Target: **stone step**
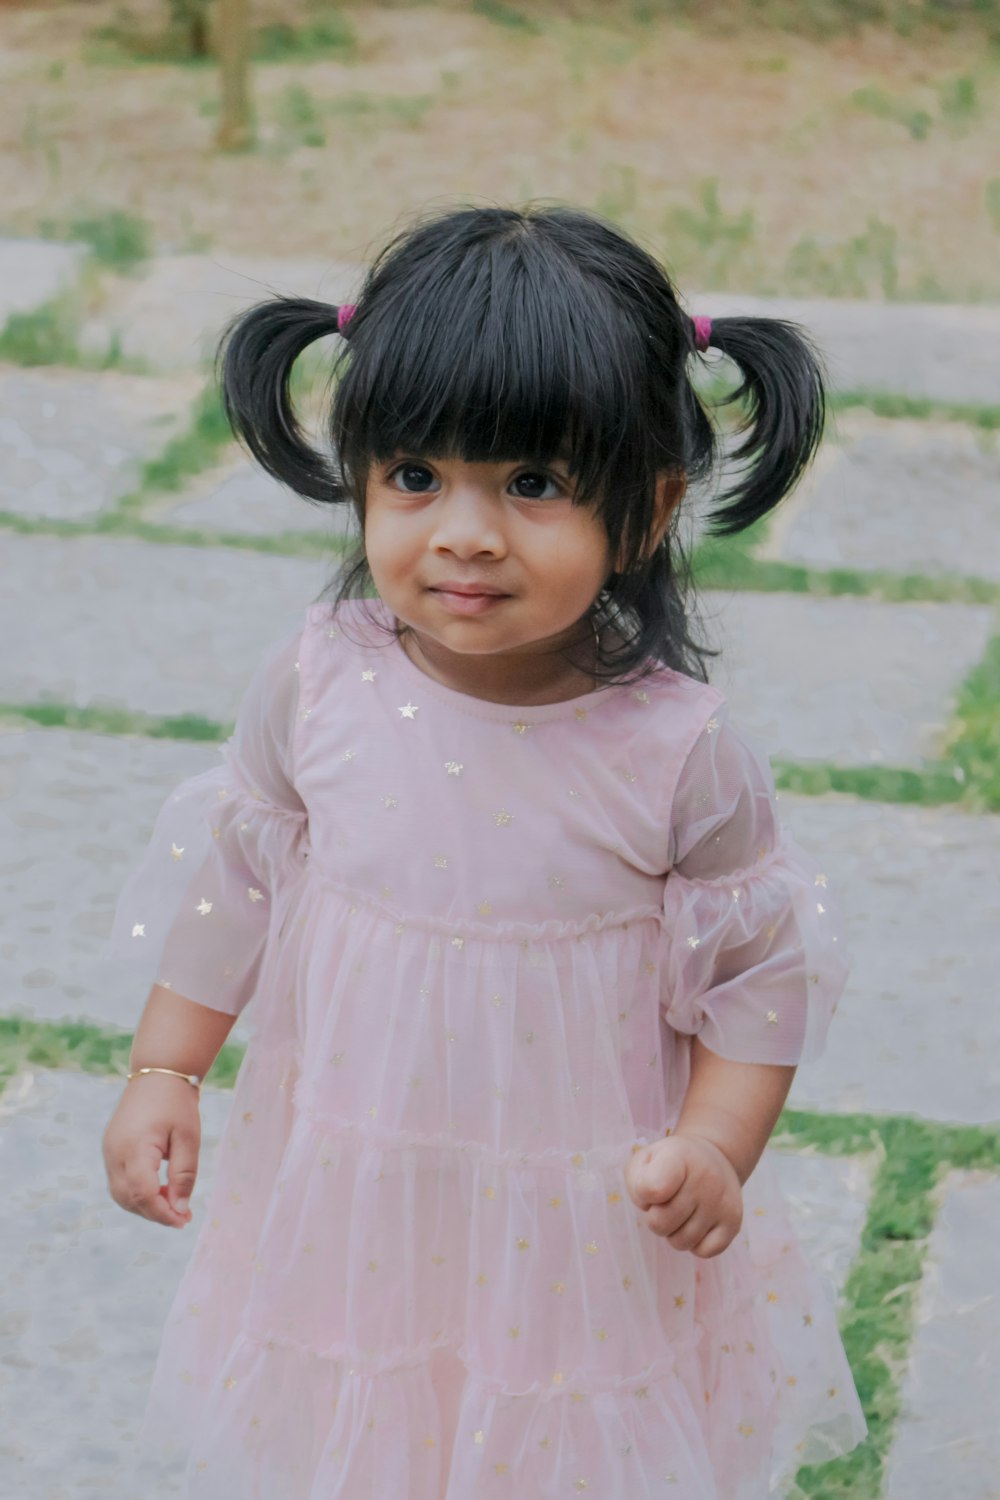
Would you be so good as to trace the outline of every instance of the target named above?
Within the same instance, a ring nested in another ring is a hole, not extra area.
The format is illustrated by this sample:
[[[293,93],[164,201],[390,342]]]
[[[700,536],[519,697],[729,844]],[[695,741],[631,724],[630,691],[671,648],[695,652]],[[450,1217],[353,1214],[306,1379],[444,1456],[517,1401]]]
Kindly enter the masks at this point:
[[[46,518],[80,521],[98,516],[136,486],[143,462],[158,457],[171,438],[187,427],[193,402],[203,383],[194,375],[142,379],[111,370],[101,372],[0,366],[0,508],[32,520]]]
[[[31,313],[75,286],[88,247],[80,243],[66,244],[44,240],[25,238],[21,239],[0,239],[0,331],[5,326],[12,315]]]
[[[1000,445],[996,436],[957,423],[890,421],[853,411],[840,417],[836,439],[828,440],[812,475],[775,513],[767,542],[754,555],[820,568],[882,569],[931,575],[970,575],[1000,581]]]
[[[1000,1495],[1000,1428],[997,1421],[997,1387],[1000,1382],[1000,1298],[997,1293],[997,1245],[1000,1240],[1000,1176],[958,1171],[949,1175],[943,1187],[943,1204],[930,1239],[909,1366],[902,1385],[903,1411],[888,1465],[886,1500],[996,1500]]]
[[[17,1075],[0,1099],[0,1150],[4,1158],[8,1232],[0,1240],[0,1282],[6,1293],[0,1336],[0,1394],[6,1417],[5,1438],[0,1448],[0,1492],[6,1500],[155,1500],[179,1493],[179,1473],[162,1464],[154,1470],[136,1443],[161,1333],[182,1274],[195,1245],[214,1172],[215,1154],[233,1096],[206,1088],[202,1095],[202,1145],[190,1225],[181,1230],[169,1229],[122,1210],[109,1196],[100,1140],[121,1094],[121,1081],[68,1071],[36,1070]],[[856,1162],[775,1151],[776,1167],[802,1241],[813,1262],[840,1287],[857,1247],[869,1192],[868,1172]]]
[[[240,456],[239,449],[229,449],[219,465],[196,477],[180,494],[158,497],[143,509],[143,516],[162,525],[222,533],[259,536],[277,536],[284,532],[306,533],[326,537],[340,537],[355,529],[353,508],[347,504],[325,505],[304,498],[276,481],[255,464]]]
[[[893,303],[852,300],[767,298],[715,292],[689,295],[686,300],[694,312],[712,317],[745,316],[788,319],[806,328],[826,355],[833,390],[891,393],[948,402],[1000,405],[1000,307]]]
[[[995,1120],[1000,1087],[1000,1013],[995,1003],[993,934],[1000,926],[1000,817],[779,794],[783,822],[828,874],[830,895],[844,907],[853,969],[822,1059],[798,1071],[791,1102],[801,1108],[910,1114],[975,1124]],[[156,815],[178,782],[218,763],[217,747],[50,730],[0,736],[0,778],[10,810],[0,885],[0,969],[6,1010],[48,1020],[83,1019],[131,1032],[138,1022],[153,975],[141,953],[133,964],[111,958],[106,946],[119,892],[147,846]],[[243,1041],[247,1024],[241,1017],[232,1035]]]

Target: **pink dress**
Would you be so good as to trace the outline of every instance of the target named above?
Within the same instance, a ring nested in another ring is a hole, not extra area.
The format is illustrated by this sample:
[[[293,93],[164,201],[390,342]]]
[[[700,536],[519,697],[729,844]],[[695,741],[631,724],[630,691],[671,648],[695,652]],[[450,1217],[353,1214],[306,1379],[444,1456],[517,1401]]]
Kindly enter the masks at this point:
[[[467,697],[426,677],[389,634],[382,606],[319,604],[261,663],[219,765],[184,782],[162,808],[147,853],[120,896],[112,944],[146,954],[152,978],[199,1003],[253,1022],[209,1197],[194,1209],[201,1228],[164,1332],[142,1435],[147,1446],[186,1454],[184,1496],[221,1500],[550,1500],[588,1493],[598,1500],[758,1500],[798,1467],[847,1452],[866,1432],[827,1285],[802,1259],[766,1155],[746,1186],[744,1230],[721,1256],[703,1261],[650,1233],[625,1191],[628,1155],[674,1125],[686,1090],[691,1035],[730,1060],[789,1064],[817,1055],[847,972],[843,933],[823,875],[779,827],[767,758],[731,727],[719,692],[672,670],[565,702],[520,709]]]

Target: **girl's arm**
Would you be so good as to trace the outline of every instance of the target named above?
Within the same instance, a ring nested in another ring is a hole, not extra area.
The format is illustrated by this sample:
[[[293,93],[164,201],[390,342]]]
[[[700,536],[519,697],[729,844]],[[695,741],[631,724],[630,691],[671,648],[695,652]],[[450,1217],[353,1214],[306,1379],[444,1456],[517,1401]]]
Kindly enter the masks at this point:
[[[732,1165],[742,1186],[753,1171],[771,1135],[789,1092],[796,1070],[793,1066],[732,1062],[713,1053],[695,1037],[691,1046],[691,1078],[674,1133],[675,1137],[690,1137],[708,1141],[719,1148]]]
[[[134,1072],[145,1066],[170,1068],[188,1074],[196,1074],[204,1080],[235,1023],[238,1016],[212,1009],[181,996],[159,984],[154,984],[134,1035],[129,1071]],[[148,1074],[131,1082],[131,1088],[148,1087]]]

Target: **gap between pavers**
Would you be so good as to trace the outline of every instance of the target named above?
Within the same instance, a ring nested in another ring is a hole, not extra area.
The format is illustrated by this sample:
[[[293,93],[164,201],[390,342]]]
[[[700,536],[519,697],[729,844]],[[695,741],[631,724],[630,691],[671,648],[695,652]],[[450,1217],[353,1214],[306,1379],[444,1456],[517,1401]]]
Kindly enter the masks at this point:
[[[797,1074],[790,1102],[800,1108],[917,1115],[981,1125],[995,1118],[1000,1088],[1000,1009],[996,1004],[994,933],[1000,929],[1000,817],[829,798],[813,799],[778,793],[782,822],[828,876],[828,895],[844,909],[852,971],[822,1057]],[[138,949],[134,963],[112,958],[106,948],[119,893],[147,847],[156,815],[180,781],[219,763],[217,746],[42,729],[0,736],[0,779],[7,807],[0,912],[0,973],[6,1010],[49,1021],[80,1019],[130,1032],[136,1026],[155,974],[153,960]],[[232,1036],[240,1042],[247,1023],[239,1019]]]
[[[902,1387],[902,1412],[888,1466],[886,1500],[1000,1500],[1000,1426],[997,1419],[997,1390],[1000,1373],[1000,1300],[997,1247],[1000,1242],[1000,1177],[976,1172],[957,1172],[947,1175],[937,1194],[943,1201],[929,1242],[908,1369]]]
[[[1000,581],[1000,439],[956,423],[891,421],[852,411],[841,418],[838,441],[826,443],[819,461],[805,482],[776,514],[767,539],[754,556],[824,569],[849,568],[861,571],[884,568],[927,575],[974,576]]]
[[[0,1494],[12,1500],[138,1500],[156,1500],[177,1492],[168,1467],[151,1472],[136,1442],[162,1329],[204,1218],[218,1146],[232,1102],[232,1093],[207,1089],[202,1094],[203,1135],[198,1180],[192,1199],[193,1222],[181,1230],[168,1229],[121,1210],[108,1193],[101,1147],[103,1132],[121,1094],[121,1081],[68,1071],[34,1070],[14,1077],[0,1101],[0,1148],[6,1164],[9,1233],[0,1240],[0,1283],[6,1290],[0,1345],[0,1380],[8,1431],[0,1447]],[[775,1151],[775,1165],[800,1238],[813,1263],[839,1287],[858,1246],[870,1188],[867,1170],[857,1161]]]
[[[0,508],[31,519],[86,520],[100,515],[137,484],[143,463],[159,455],[171,438],[186,428],[201,382],[194,374],[154,379],[128,376],[116,371],[85,372],[63,369],[27,369],[0,365]]]
[[[143,517],[165,526],[242,535],[277,536],[286,531],[340,538],[356,531],[353,509],[349,504],[324,505],[304,498],[272,478],[257,465],[230,453],[223,463],[193,480],[179,495],[158,497],[143,508]]]
[[[112,705],[161,714],[199,712],[217,719],[233,717],[245,684],[267,644],[291,626],[336,574],[339,557],[298,559],[227,548],[151,544],[128,538],[8,535],[5,545],[6,575],[0,584],[0,631],[5,639],[19,639],[19,650],[0,661],[0,702],[52,701]],[[712,679],[730,698],[733,715],[775,758],[855,764],[916,765],[936,752],[963,677],[979,659],[994,627],[994,611],[987,607],[952,604],[887,604],[866,600],[708,592],[701,597],[708,637],[725,655],[711,664]]]

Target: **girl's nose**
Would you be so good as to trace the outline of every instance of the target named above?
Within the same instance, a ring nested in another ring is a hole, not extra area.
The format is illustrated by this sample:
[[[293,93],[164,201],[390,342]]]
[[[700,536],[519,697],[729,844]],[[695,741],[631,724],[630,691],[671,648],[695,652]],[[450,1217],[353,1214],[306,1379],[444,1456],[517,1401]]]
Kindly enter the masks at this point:
[[[430,541],[431,550],[467,559],[480,555],[498,557],[506,554],[507,548],[499,505],[476,490],[464,488],[442,497],[436,508],[435,523]]]

